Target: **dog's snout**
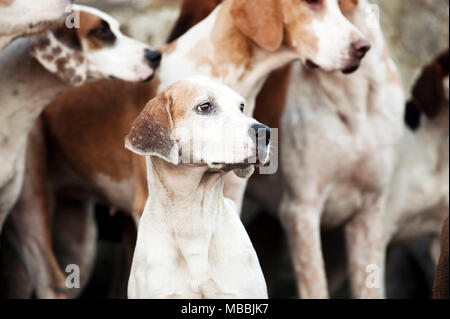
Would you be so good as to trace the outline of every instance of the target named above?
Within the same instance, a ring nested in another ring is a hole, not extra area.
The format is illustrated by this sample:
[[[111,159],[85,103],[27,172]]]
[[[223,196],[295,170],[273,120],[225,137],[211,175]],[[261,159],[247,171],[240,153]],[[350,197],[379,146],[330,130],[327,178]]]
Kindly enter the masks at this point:
[[[371,46],[369,42],[367,40],[363,39],[360,39],[352,43],[352,49],[356,58],[363,58],[366,54],[371,48]]]
[[[162,57],[161,53],[158,51],[147,49],[145,49],[145,54],[144,52],[145,58],[149,64],[151,66],[154,68],[158,67],[161,61]]]
[[[261,124],[255,124],[251,126],[250,131],[251,136],[256,136],[256,140],[258,144],[263,143],[264,143],[265,146],[269,145],[271,132],[270,128],[265,125]]]

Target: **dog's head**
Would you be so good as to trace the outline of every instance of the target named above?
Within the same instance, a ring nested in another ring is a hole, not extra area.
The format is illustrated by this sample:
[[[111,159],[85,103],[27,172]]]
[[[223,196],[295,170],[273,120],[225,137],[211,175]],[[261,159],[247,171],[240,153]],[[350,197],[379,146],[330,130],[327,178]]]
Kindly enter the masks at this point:
[[[231,0],[231,14],[239,30],[261,47],[273,51],[278,49],[281,45],[286,45],[295,51],[306,65],[312,68],[318,67],[326,71],[342,71],[346,73],[350,73],[358,69],[361,61],[370,48],[370,45],[359,30],[345,18],[344,13],[357,9],[361,0]]]
[[[62,20],[65,15],[68,11],[69,7],[73,0],[51,0],[41,1],[19,0],[0,0],[0,36],[7,36],[12,38],[37,33],[42,31],[48,28],[54,24]]]
[[[60,77],[64,81],[73,85],[80,85],[88,79],[115,78],[127,81],[142,81],[149,80],[153,77],[161,59],[161,54],[157,51],[153,51],[145,44],[124,35],[119,30],[120,26],[118,22],[108,15],[96,9],[84,6],[73,6],[73,11],[66,20],[64,24],[48,31],[38,38],[32,49],[32,54],[46,69]]]
[[[270,129],[255,120],[244,115],[245,102],[243,98],[227,87],[208,78],[199,76],[191,79],[178,82],[169,87],[149,102],[134,123],[130,133],[126,139],[126,147],[136,153],[145,156],[157,156],[173,164],[204,165],[211,169],[222,170],[241,170],[254,166],[250,164],[263,165],[268,161],[269,153]]]
[[[424,68],[413,88],[411,100],[408,102],[406,110],[406,122],[411,129],[416,129],[420,123],[420,115],[422,112],[429,118],[433,118],[437,117],[442,109],[449,106],[449,51],[448,49],[444,52],[432,62]]]

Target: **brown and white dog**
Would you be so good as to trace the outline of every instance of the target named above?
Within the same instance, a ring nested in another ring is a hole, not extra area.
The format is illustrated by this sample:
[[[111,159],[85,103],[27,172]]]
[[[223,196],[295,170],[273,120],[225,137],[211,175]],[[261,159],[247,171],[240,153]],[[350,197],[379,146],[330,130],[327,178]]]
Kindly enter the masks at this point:
[[[79,18],[79,26],[72,28],[61,25],[40,36],[15,40],[0,56],[0,66],[2,70],[0,78],[0,140],[0,230],[7,215],[16,202],[21,192],[25,169],[25,163],[28,135],[44,107],[59,94],[73,85],[80,85],[90,80],[114,77],[130,81],[146,81],[153,77],[160,61],[160,53],[152,50],[145,44],[125,36],[119,30],[119,24],[115,19],[96,9],[83,6],[74,6],[74,12]],[[49,286],[38,291],[39,296],[51,296],[52,292],[47,290]],[[41,236],[46,245],[40,243],[32,247],[47,247],[48,236]],[[29,194],[36,195],[33,190],[29,192],[25,189],[22,193],[27,196]],[[25,188],[40,187],[35,184],[26,184]],[[37,201],[35,210],[40,206]]]
[[[64,16],[70,12],[70,5],[74,0],[59,0],[39,1],[17,0],[0,0],[0,52],[11,42],[16,38],[27,35],[35,34],[44,31],[56,23],[61,22]]]
[[[396,68],[388,53],[379,24],[375,16],[371,17],[371,4],[366,0],[342,2],[341,9],[351,23],[360,30],[372,45],[359,70],[352,75],[332,74],[314,69],[314,65],[304,66],[295,63],[290,72],[286,106],[281,123],[282,138],[281,149],[281,163],[285,188],[280,209],[280,216],[287,234],[301,298],[325,298],[329,296],[320,236],[321,227],[337,227],[345,224],[350,281],[353,296],[360,298],[382,297],[384,292],[383,286],[371,289],[366,284],[366,266],[377,265],[383,274],[384,254],[382,236],[385,204],[388,199],[392,174],[396,166],[397,148],[403,134],[404,94]]]
[[[80,15],[80,28],[69,28],[64,25],[46,33],[42,36],[29,39],[19,39],[9,46],[0,56],[0,64],[2,71],[0,78],[1,85],[0,90],[0,153],[0,230],[8,211],[12,208],[20,192],[28,133],[44,107],[58,95],[72,85],[80,85],[88,80],[112,77],[130,81],[143,81],[152,78],[160,60],[160,54],[150,50],[148,46],[123,35],[119,30],[119,23],[111,17],[93,8],[74,6],[75,13]]]
[[[134,123],[126,142],[127,148],[147,158],[148,183],[150,195],[141,219],[128,289],[128,298],[156,298],[267,298],[266,283],[256,253],[236,211],[234,203],[223,196],[224,176],[227,172],[236,171],[239,176],[245,177],[253,172],[253,165],[266,163],[269,158],[270,129],[243,114],[245,100],[227,87],[202,76],[198,76],[188,80],[180,81],[170,86],[149,102]],[[249,160],[256,157],[261,161],[249,165]]]

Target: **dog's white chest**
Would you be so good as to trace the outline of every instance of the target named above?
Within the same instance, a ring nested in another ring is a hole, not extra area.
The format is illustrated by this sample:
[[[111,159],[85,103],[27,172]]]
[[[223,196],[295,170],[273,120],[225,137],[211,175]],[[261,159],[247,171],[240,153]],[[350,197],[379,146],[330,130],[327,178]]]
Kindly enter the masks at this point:
[[[155,217],[150,218],[145,212],[140,224],[138,237],[128,289],[128,298],[184,298],[196,299],[205,298],[267,298],[267,289],[257,256],[245,231],[236,214],[237,223],[227,216],[222,220],[214,233],[206,250],[198,245],[198,238],[177,238],[173,236],[173,229],[165,222],[163,218]],[[183,240],[182,246],[178,240]]]

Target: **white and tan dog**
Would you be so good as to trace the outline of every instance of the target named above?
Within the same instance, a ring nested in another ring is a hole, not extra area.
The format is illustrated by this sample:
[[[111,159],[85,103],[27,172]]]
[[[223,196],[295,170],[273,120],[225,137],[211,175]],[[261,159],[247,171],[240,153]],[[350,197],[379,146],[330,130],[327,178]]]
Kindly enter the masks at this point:
[[[268,160],[269,128],[244,115],[244,99],[225,86],[203,77],[197,77],[178,82],[170,86],[149,102],[141,114],[135,121],[126,142],[127,148],[147,158],[148,183],[150,195],[141,219],[128,289],[128,298],[267,298],[267,290],[264,277],[254,248],[238,216],[235,204],[223,196],[224,176],[226,172],[237,170],[239,176],[246,177],[253,172],[253,164],[244,164],[252,157],[262,158],[261,165]],[[217,145],[221,145],[222,151],[218,151]]]
[[[376,264],[381,275],[384,269],[383,224],[393,171],[396,167],[397,149],[403,134],[404,94],[395,65],[389,56],[376,16],[370,16],[371,8],[367,0],[350,1],[341,8],[350,22],[362,32],[372,45],[359,70],[352,75],[332,74],[307,68],[297,64],[292,67],[286,107],[282,120],[282,167],[286,187],[280,210],[281,217],[288,236],[301,298],[325,298],[329,296],[322,253],[320,233],[321,227],[335,227],[345,224],[351,290],[354,297],[368,298],[384,296],[383,279],[378,288],[365,284],[370,273],[365,272]],[[318,1],[319,5],[326,5]]]
[[[0,126],[0,231],[7,214],[17,200],[22,184],[25,154],[28,134],[36,120],[46,105],[60,93],[73,85],[79,85],[90,79],[110,78],[112,77],[130,81],[144,81],[152,78],[160,60],[160,54],[152,50],[145,44],[124,36],[119,30],[119,23],[111,17],[95,9],[82,6],[74,6],[75,13],[79,15],[80,26],[72,29],[62,25],[40,36],[15,40],[0,56]]]
[[[35,34],[44,31],[56,23],[60,22],[63,18],[70,10],[70,5],[74,0],[40,0],[36,1],[22,0],[0,0],[0,51],[16,38],[27,35]]]

